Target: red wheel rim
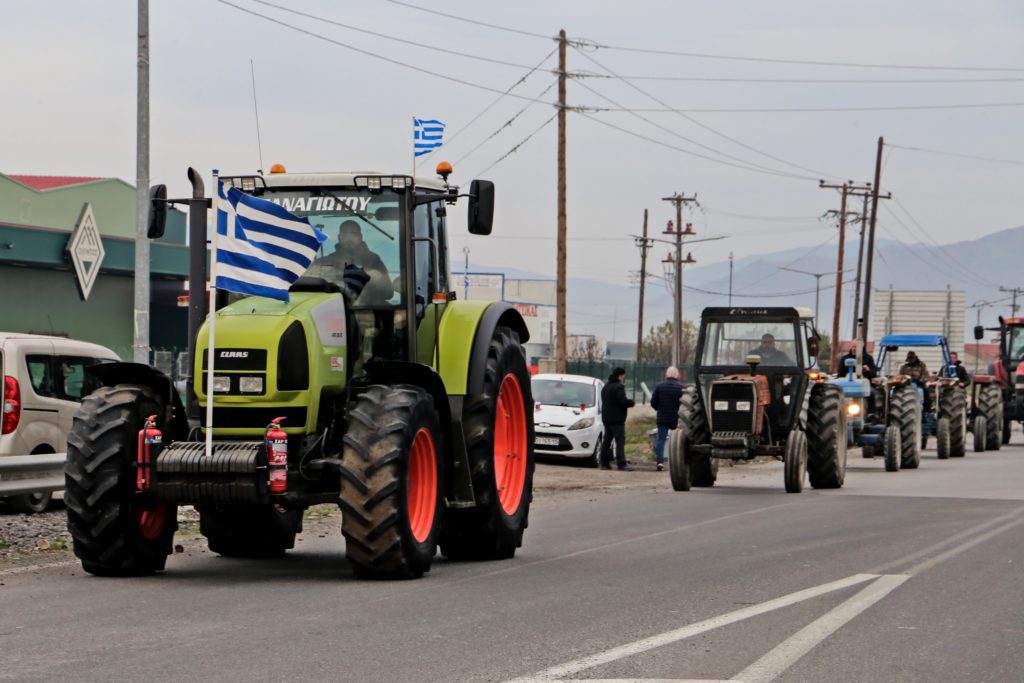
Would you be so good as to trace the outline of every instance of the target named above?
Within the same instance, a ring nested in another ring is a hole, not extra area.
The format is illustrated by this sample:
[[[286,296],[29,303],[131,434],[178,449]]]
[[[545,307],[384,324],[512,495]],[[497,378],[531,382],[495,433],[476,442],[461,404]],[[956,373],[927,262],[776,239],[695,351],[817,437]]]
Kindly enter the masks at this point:
[[[159,537],[164,527],[167,514],[167,508],[165,504],[159,504],[158,506],[150,509],[142,509],[137,511],[138,524],[140,532],[145,539],[152,541]]]
[[[518,381],[514,375],[507,373],[502,382],[497,400],[494,431],[494,469],[499,501],[506,514],[511,515],[517,511],[524,491],[527,466],[527,425],[522,392]]]
[[[436,508],[438,482],[437,477],[436,451],[432,436],[427,428],[420,428],[415,436],[408,462],[407,477],[407,511],[411,532],[416,541],[422,543],[429,537],[433,527]]]

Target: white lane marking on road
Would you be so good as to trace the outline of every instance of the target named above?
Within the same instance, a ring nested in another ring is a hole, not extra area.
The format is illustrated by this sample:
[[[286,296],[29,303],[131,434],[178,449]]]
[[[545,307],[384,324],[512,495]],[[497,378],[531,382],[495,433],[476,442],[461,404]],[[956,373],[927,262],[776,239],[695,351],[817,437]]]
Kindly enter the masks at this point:
[[[766,683],[773,680],[830,635],[891,592],[911,577],[907,575],[887,575],[881,577],[864,588],[855,595],[806,626],[738,674],[734,680],[746,683]]]
[[[975,546],[988,540],[993,537],[1019,525],[1024,523],[1024,518],[1020,518],[1016,520],[1000,526],[980,535],[973,539],[951,549],[934,557],[924,561],[910,568],[906,573],[916,575],[934,566],[966,551]]]
[[[60,560],[62,561],[51,562],[0,570],[0,577],[22,574],[50,568],[60,567],[74,565],[78,565],[78,560]]]
[[[698,634],[811,599],[829,593],[879,578],[878,574],[857,574],[849,577],[800,591],[692,624],[553,667],[524,678],[514,679],[511,683],[524,683],[528,681],[552,681],[600,665],[611,662],[688,638]]]

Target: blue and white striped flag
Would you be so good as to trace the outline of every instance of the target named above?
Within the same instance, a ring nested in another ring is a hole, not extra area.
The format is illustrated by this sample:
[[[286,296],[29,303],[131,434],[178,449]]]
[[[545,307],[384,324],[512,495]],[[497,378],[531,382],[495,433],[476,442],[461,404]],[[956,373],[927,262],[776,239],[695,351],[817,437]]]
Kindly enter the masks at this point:
[[[234,187],[226,187],[218,181],[216,274],[215,287],[229,291],[289,301],[288,289],[308,268],[321,244],[327,239],[326,234],[311,225],[307,219],[295,216],[280,206],[269,201],[246,194]]]
[[[444,134],[445,124],[438,120],[430,119],[432,120],[414,118],[414,156],[417,157],[429,153],[435,149],[441,147],[443,143],[442,139]]]

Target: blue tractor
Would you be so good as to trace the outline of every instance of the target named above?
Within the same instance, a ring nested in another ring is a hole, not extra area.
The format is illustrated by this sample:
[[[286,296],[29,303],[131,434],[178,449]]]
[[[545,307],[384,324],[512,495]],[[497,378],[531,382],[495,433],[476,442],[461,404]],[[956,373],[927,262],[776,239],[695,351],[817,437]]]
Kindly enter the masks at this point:
[[[887,356],[901,349],[928,348],[937,348],[941,351],[942,364],[933,377],[920,381],[904,378],[904,382],[912,382],[919,390],[923,411],[922,427],[919,446],[922,450],[926,447],[929,437],[935,436],[938,458],[963,457],[966,453],[968,427],[971,423],[969,413],[970,409],[965,386],[957,377],[951,362],[948,341],[944,335],[926,334],[885,335],[880,341],[881,351],[878,360],[878,368],[884,368]],[[972,426],[983,435],[987,428],[983,422]],[[984,416],[976,419],[984,421]]]
[[[901,468],[912,469],[919,467],[922,432],[922,407],[923,392],[915,388],[909,380],[901,376],[864,379],[855,376],[856,360],[846,360],[847,375],[830,381],[843,390],[849,445],[860,446],[865,457],[871,457],[880,452],[884,457],[886,471],[895,472]]]

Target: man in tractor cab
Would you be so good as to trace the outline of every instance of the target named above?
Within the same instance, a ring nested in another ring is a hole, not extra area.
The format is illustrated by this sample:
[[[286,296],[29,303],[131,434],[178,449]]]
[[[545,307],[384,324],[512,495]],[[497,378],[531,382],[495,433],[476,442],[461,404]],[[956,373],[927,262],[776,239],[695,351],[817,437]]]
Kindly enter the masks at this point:
[[[944,371],[944,375],[951,377],[955,375],[961,383],[966,386],[970,384],[971,380],[968,372],[959,359],[957,352],[950,352],[950,363]]]
[[[924,391],[924,402],[923,408],[926,413],[931,409],[931,395],[927,388],[927,382],[930,378],[930,374],[924,362],[919,359],[919,358],[913,350],[908,351],[905,363],[899,367],[899,374],[907,376]]]
[[[751,350],[748,355],[756,355],[760,356],[762,365],[769,366],[790,366],[794,365],[793,361],[783,352],[775,347],[775,336],[769,333],[766,333],[761,337],[761,345]]]
[[[351,291],[355,303],[361,305],[385,303],[394,295],[394,288],[390,275],[381,257],[370,249],[364,241],[360,224],[353,220],[345,220],[339,226],[338,241],[333,252],[314,261],[307,272],[306,276],[323,278]],[[365,285],[361,287],[355,286],[361,279]],[[359,270],[366,271],[361,276]]]

